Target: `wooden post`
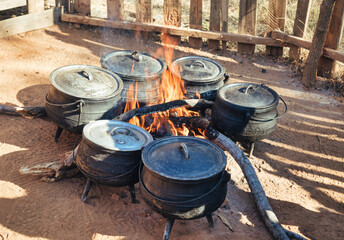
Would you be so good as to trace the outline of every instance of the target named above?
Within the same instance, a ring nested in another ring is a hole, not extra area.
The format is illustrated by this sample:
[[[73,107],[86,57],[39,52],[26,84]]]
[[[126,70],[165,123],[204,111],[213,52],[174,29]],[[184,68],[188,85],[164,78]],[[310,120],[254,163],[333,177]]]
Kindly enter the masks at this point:
[[[271,34],[270,31],[277,30],[284,31],[285,22],[286,8],[286,0],[269,0],[269,7],[268,12],[269,16],[268,23],[268,36],[272,35]],[[272,56],[279,57],[283,55],[283,48],[281,47],[275,47],[267,46],[266,49],[266,54]]]
[[[181,26],[181,0],[164,0],[163,13],[164,11],[164,24],[169,25],[171,25],[179,27]],[[162,42],[177,45],[180,43],[181,36],[172,36],[168,34],[165,33],[161,35]]]
[[[298,0],[296,14],[294,22],[293,31],[293,35],[299,37],[303,37],[305,32],[308,21],[309,13],[312,0]],[[301,48],[296,46],[291,46],[289,52],[289,57],[295,60],[299,60]]]
[[[221,6],[222,4],[221,11],[221,26],[222,32],[228,32],[228,16],[229,0],[222,0]],[[226,41],[222,41],[221,43],[222,45],[222,49],[226,50]]]
[[[44,11],[44,0],[27,0],[28,7],[28,11],[29,15],[30,13],[34,13]]]
[[[90,10],[91,0],[74,0],[74,7],[76,12],[79,13],[86,15],[90,15]]]
[[[108,19],[115,20],[123,20],[123,0],[107,0],[107,11]]]
[[[202,30],[202,0],[190,0],[190,28]],[[197,48],[201,48],[202,46],[202,38],[199,38],[189,37],[189,45],[192,47]]]
[[[333,9],[334,4],[336,0],[323,0],[322,5],[321,3],[319,17],[316,28],[313,38],[312,43],[307,59],[305,63],[305,67],[303,72],[302,81],[304,87],[309,88],[314,86],[316,81],[316,72],[320,57],[321,57],[323,50],[326,34],[328,30]]]
[[[332,15],[330,25],[325,41],[324,47],[327,47],[336,50],[340,47],[339,46],[341,39],[343,30],[344,14],[344,0],[336,0],[336,1]],[[323,57],[321,57],[319,62],[318,69],[318,75],[321,76],[329,78],[332,77],[334,72],[335,72],[336,62],[333,60],[329,58]]]
[[[152,20],[152,7],[151,0],[136,0],[136,20],[137,22],[141,22],[150,23]]]
[[[221,11],[221,0],[211,0],[210,15],[210,21],[209,30],[218,31],[220,31],[220,27]],[[209,48],[212,49],[219,49],[219,41],[217,40],[208,40]]]
[[[240,34],[244,34],[255,35],[256,33],[256,18],[257,0],[240,0],[239,17],[239,24],[238,33]],[[255,49],[255,45],[253,44],[248,44],[238,43],[238,52],[241,53],[249,54],[253,54]]]

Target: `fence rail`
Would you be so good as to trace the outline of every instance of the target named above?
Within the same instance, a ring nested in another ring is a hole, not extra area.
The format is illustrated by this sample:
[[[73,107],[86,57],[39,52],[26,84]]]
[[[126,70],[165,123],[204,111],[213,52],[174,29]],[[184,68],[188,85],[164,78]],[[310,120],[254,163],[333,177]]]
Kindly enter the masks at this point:
[[[266,45],[266,54],[278,57],[282,55],[284,47],[289,47],[289,57],[296,60],[300,58],[300,48],[310,49],[311,42],[304,40],[303,35],[306,29],[312,0],[298,0],[292,35],[284,33],[287,0],[269,0],[268,29],[265,37],[256,35],[257,19],[257,0],[239,0],[239,11],[238,33],[228,33],[228,18],[229,0],[210,0],[210,14],[208,31],[202,30],[202,16],[203,18],[202,0],[190,0],[189,23],[189,28],[181,27],[181,0],[164,0],[163,9],[164,24],[152,24],[152,0],[136,0],[136,17],[135,21],[124,21],[124,0],[105,0],[107,4],[107,19],[92,17],[91,0],[56,0],[56,6],[63,2],[67,10],[61,17],[63,21],[97,26],[151,32],[164,32],[179,41],[181,36],[189,37],[189,46],[198,48],[202,47],[202,38],[207,39],[209,47],[214,49],[225,48],[227,41],[238,43],[237,51],[246,54],[254,54],[256,45]],[[335,60],[344,62],[343,52],[338,51],[343,27],[344,16],[344,0],[337,0],[332,17],[323,52],[323,56],[318,67],[318,72],[326,76],[331,76],[334,70]],[[29,14],[44,13],[44,0],[0,0],[0,11],[28,4]],[[0,31],[0,37],[32,29],[28,27],[17,31]],[[10,27],[18,28],[21,23],[12,25],[4,22],[11,19],[0,21],[0,27],[5,24],[6,29]],[[38,16],[25,20],[34,25],[34,21],[39,21]]]

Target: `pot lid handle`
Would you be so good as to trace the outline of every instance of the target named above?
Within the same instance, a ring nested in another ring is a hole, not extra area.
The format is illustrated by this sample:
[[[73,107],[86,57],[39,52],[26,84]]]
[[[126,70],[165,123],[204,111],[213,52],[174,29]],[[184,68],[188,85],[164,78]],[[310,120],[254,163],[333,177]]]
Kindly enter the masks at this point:
[[[134,51],[133,52],[131,55],[133,58],[133,60],[140,62],[142,60],[142,56],[138,53],[140,52]]]
[[[80,71],[79,74],[84,77],[91,81],[93,81],[93,77],[90,71],[88,71],[84,69],[85,70]]]
[[[181,149],[183,150],[185,159],[189,159],[190,158],[190,154],[186,144],[185,143],[181,143],[180,146]]]
[[[254,86],[252,85],[248,85],[246,89],[245,90],[245,94],[249,93],[248,92],[248,88],[249,90],[251,88],[252,90]]]
[[[206,65],[204,64],[205,63],[199,60],[194,60],[190,65],[191,68],[194,68],[196,66],[201,66],[205,69],[207,69]]]
[[[112,136],[119,135],[124,135],[132,137],[134,137],[136,141],[138,141],[140,140],[136,134],[134,132],[127,128],[120,127],[118,128],[114,128],[107,132],[109,134]],[[126,142],[125,140],[121,139],[116,139],[116,143],[117,142],[120,144],[125,144]]]

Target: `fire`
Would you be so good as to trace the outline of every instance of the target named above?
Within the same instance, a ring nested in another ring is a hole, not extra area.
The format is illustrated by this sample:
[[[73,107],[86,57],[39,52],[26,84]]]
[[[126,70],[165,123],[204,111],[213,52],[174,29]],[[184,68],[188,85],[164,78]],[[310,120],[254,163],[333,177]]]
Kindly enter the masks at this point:
[[[159,133],[159,131],[164,131],[163,135],[188,136],[192,135],[193,136],[199,135],[184,126],[177,128],[169,118],[169,116],[185,116],[183,117],[199,116],[198,112],[191,111],[183,107],[153,114],[147,118],[147,116],[135,117],[130,120],[129,123],[139,126],[151,133]],[[158,102],[148,103],[148,105],[151,105],[169,102],[171,101],[185,98],[186,91],[184,83],[179,74],[177,76],[169,70],[174,57],[174,52],[172,47],[164,46],[164,48],[158,49],[156,55],[165,59],[168,66],[168,69],[163,73],[160,86]],[[124,112],[128,111],[135,108],[139,108],[140,104],[137,99],[138,84],[130,84],[127,94],[127,99],[135,99],[132,101],[127,101]],[[134,68],[134,61],[133,63],[132,71]],[[151,121],[147,121],[149,117]]]

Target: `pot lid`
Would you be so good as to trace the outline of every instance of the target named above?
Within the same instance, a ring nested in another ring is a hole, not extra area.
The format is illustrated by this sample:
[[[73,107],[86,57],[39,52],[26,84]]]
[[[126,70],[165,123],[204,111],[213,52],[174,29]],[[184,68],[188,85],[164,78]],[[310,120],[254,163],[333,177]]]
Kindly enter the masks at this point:
[[[100,99],[109,98],[113,96],[117,95],[121,93],[123,89],[123,83],[119,76],[105,69],[99,67],[86,65],[67,65],[59,68],[53,71],[50,75],[50,81],[53,86],[62,92],[71,96],[81,98],[96,99]]]
[[[234,105],[238,107],[253,108],[267,108],[273,105],[278,103],[279,97],[277,93],[273,90],[265,85],[261,85],[252,83],[232,83],[224,86],[220,88],[218,94],[221,99],[230,104]]]
[[[160,77],[165,70],[166,66],[163,60],[159,58],[154,57],[147,53],[143,52],[134,51],[128,50],[124,50],[120,51],[111,52],[106,54],[101,57],[101,65],[105,68],[119,75],[125,80],[145,80],[151,77]]]
[[[142,159],[145,166],[155,173],[170,179],[183,180],[196,180],[205,179],[215,175],[223,171],[226,164],[226,157],[223,151],[218,146],[207,140],[192,137],[174,136],[172,137],[168,137],[156,140],[147,145],[142,152]]]
[[[225,70],[220,64],[215,61],[205,57],[193,56],[188,56],[177,59],[173,62],[171,66],[171,70],[173,74],[180,76],[184,81],[192,82],[194,84],[202,84],[214,82],[221,80],[225,72]]]
[[[101,147],[109,150],[122,151],[135,151],[140,150],[150,142],[154,140],[148,132],[143,129],[139,127],[125,122],[113,120],[97,120],[86,125],[83,130],[83,137],[95,144]]]

